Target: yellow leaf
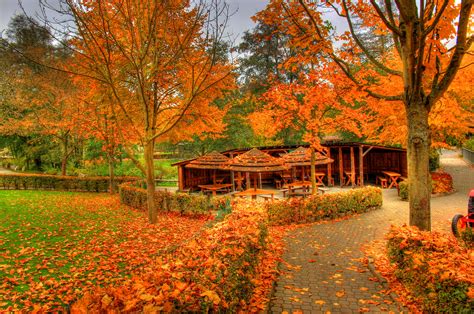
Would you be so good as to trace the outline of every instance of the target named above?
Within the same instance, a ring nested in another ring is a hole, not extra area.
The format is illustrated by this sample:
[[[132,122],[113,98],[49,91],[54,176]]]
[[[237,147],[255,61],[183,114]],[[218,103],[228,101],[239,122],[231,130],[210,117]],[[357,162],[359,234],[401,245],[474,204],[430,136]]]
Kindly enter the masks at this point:
[[[320,305],[324,305],[326,302],[322,300],[317,300],[313,303]]]
[[[213,291],[209,290],[207,290],[201,294],[201,296],[205,296],[209,298],[209,300],[213,302],[216,305],[220,303],[221,301],[221,300],[217,293]]]

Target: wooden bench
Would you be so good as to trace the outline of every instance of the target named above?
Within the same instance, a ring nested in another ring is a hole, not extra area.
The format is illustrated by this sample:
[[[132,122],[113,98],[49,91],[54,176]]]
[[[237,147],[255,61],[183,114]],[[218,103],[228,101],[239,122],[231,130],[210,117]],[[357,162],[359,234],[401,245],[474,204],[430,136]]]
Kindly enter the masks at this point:
[[[325,194],[325,192],[329,191],[329,188],[322,187],[318,187],[318,191],[322,193],[320,194]]]
[[[312,195],[312,192],[306,191],[302,191],[300,192],[293,192],[288,196],[300,196],[304,198],[308,196]]]
[[[273,200],[273,197],[270,195],[258,195],[258,197],[260,197],[264,199],[265,201],[272,200]]]
[[[288,189],[281,189],[278,191],[283,193],[283,197],[286,197],[286,193],[290,190]]]
[[[377,176],[376,179],[376,186],[379,182],[382,188],[387,188],[388,186],[388,182],[386,178],[385,177]]]

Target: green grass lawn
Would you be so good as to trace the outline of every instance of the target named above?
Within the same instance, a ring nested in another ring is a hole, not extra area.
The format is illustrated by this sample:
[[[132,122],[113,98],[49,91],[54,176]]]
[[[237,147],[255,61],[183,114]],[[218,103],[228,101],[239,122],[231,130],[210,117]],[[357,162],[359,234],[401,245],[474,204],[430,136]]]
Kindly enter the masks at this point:
[[[39,191],[10,191],[0,190],[0,308],[11,310],[17,308],[28,310],[41,306],[51,309],[59,308],[70,303],[87,290],[111,284],[119,284],[121,280],[152,260],[163,250],[177,244],[196,233],[205,223],[204,219],[199,220],[168,214],[160,215],[158,225],[147,224],[146,214],[129,208],[120,204],[118,197],[105,194]]]

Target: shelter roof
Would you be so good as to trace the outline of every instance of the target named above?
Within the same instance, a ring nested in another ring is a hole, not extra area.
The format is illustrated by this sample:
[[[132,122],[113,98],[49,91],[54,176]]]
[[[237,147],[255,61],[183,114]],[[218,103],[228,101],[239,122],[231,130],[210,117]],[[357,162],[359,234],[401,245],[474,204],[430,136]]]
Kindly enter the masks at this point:
[[[235,171],[250,172],[268,172],[283,171],[288,169],[288,167],[284,165],[284,161],[280,158],[274,157],[255,148],[253,148],[247,152],[242,154],[235,157],[230,161],[229,160],[227,169]]]
[[[286,154],[282,155],[282,159],[286,162],[284,163],[291,166],[307,166],[311,164],[311,149],[300,146],[295,150]],[[334,160],[323,155],[317,152],[316,151],[315,158],[315,164],[318,165],[327,164],[335,161]]]
[[[212,152],[192,160],[186,165],[186,168],[205,169],[221,169],[224,164],[230,160],[228,157],[218,152],[214,151]]]

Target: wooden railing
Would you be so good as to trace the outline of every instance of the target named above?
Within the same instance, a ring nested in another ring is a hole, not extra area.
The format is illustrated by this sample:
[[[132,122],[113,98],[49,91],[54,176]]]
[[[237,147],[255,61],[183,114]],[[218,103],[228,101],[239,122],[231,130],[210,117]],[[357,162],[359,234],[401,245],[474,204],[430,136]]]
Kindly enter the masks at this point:
[[[463,158],[466,162],[472,165],[473,163],[474,165],[474,151],[472,151],[466,148],[462,148],[462,152]]]

